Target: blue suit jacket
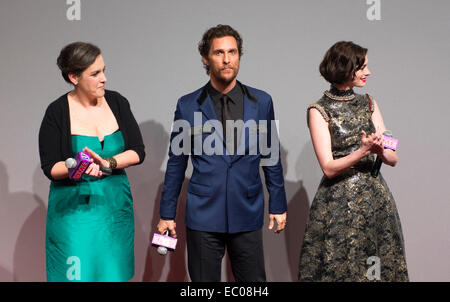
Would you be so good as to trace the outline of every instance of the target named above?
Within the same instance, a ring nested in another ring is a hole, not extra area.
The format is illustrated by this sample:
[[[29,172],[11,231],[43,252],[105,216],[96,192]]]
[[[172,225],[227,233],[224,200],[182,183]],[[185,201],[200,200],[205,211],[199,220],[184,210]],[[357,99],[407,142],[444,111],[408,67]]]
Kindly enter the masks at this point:
[[[221,129],[216,130],[221,144],[218,148],[223,150],[223,155],[201,153],[194,151],[195,140],[203,142],[211,138],[212,133],[206,133],[202,128],[207,120],[217,120],[212,101],[206,91],[205,86],[193,92],[178,99],[174,121],[183,120],[187,121],[186,125],[192,127],[189,134],[184,136],[186,142],[190,141],[192,146],[180,144],[192,152],[174,155],[172,142],[180,140],[182,130],[174,128],[171,134],[169,153],[162,196],[160,204],[160,217],[175,218],[179,194],[182,186],[188,161],[190,154],[193,167],[193,172],[188,187],[188,192],[186,208],[186,225],[191,229],[212,232],[224,232],[233,233],[256,230],[263,226],[264,212],[264,194],[260,174],[260,159],[270,155],[262,156],[259,147],[256,153],[241,155],[228,155],[222,138]],[[267,120],[267,134],[277,135],[276,129],[272,129],[270,121],[274,120],[274,113],[272,99],[267,93],[238,83],[243,88],[244,96],[244,123],[252,119],[257,123],[261,120]],[[269,194],[269,213],[280,214],[287,210],[287,206],[282,167],[278,150],[278,160],[272,166],[263,166],[266,184]],[[245,139],[241,141],[247,151],[249,147],[249,129],[246,129]],[[193,119],[196,111],[197,119]],[[200,124],[198,116],[201,116]]]

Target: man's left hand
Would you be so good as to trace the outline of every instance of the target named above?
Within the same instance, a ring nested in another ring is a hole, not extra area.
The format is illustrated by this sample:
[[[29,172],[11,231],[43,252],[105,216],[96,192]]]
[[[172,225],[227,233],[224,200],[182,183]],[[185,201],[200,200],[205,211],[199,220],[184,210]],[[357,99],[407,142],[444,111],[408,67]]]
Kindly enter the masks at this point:
[[[269,214],[269,230],[272,230],[274,225],[274,221],[276,221],[277,226],[275,230],[273,231],[276,233],[280,233],[285,227],[286,226],[287,214],[285,211],[283,214]]]

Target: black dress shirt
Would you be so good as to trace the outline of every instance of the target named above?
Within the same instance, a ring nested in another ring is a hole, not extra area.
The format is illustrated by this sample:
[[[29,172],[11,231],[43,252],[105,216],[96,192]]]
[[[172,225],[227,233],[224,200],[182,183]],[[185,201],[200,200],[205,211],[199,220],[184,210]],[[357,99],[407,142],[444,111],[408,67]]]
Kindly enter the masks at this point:
[[[242,88],[237,81],[236,84],[231,91],[226,94],[229,98],[229,112],[231,117],[234,121],[239,120],[243,120],[244,116],[244,96]],[[212,100],[215,112],[218,118],[218,120],[222,122],[222,103],[221,99],[224,94],[218,91],[212,86],[210,82],[207,85],[207,91],[209,95]]]

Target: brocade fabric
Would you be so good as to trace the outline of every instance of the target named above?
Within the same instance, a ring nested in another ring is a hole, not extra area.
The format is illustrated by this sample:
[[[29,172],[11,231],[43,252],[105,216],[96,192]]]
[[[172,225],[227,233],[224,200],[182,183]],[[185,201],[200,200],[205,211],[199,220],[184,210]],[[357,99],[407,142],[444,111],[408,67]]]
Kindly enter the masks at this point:
[[[380,172],[375,179],[370,173],[375,157],[371,154],[360,160],[357,164],[336,177],[329,179],[323,176],[311,206],[300,257],[298,277],[299,281],[409,281],[405,257],[404,243],[401,225],[394,199]],[[359,149],[363,129],[368,135],[376,131],[372,121],[373,104],[370,95],[355,94],[352,100],[340,101],[324,96],[316,103],[309,106],[308,111],[312,108],[317,108],[328,123],[331,139],[333,159],[339,159]],[[337,91],[333,86],[329,93],[338,96],[352,95],[353,91]]]

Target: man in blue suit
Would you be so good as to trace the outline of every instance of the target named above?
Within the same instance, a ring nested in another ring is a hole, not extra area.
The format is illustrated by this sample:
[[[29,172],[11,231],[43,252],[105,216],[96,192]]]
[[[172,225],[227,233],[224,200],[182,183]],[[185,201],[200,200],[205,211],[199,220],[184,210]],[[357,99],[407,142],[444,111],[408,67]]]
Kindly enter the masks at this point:
[[[171,236],[176,237],[176,226],[174,221],[178,200],[190,154],[193,167],[193,172],[189,183],[186,207],[186,238],[188,254],[188,269],[192,281],[221,281],[221,263],[226,248],[229,255],[235,281],[266,281],[263,250],[262,233],[264,214],[264,194],[260,174],[260,164],[263,168],[266,185],[269,195],[269,229],[273,229],[275,221],[277,234],[285,228],[287,205],[282,168],[280,159],[278,135],[276,129],[272,99],[267,93],[242,84],[236,80],[242,51],[242,40],[238,32],[227,25],[218,25],[205,32],[199,48],[203,63],[210,80],[205,86],[179,99],[176,108],[164,184],[160,206],[161,219],[158,225],[158,230],[162,235],[166,230],[170,231]]]

